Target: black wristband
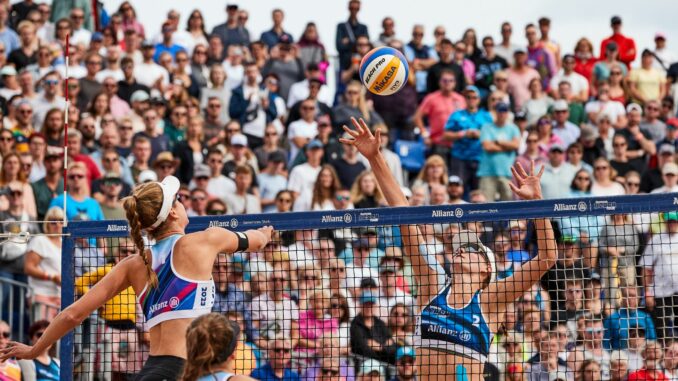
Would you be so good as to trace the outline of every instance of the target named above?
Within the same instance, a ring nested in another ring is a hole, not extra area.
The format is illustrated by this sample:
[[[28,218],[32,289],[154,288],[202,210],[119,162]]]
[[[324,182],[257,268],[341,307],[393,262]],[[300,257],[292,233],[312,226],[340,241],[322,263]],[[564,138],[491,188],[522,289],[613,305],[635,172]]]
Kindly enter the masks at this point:
[[[235,252],[239,252],[247,250],[249,247],[249,241],[248,237],[245,233],[241,232],[235,232],[238,238],[238,246]]]

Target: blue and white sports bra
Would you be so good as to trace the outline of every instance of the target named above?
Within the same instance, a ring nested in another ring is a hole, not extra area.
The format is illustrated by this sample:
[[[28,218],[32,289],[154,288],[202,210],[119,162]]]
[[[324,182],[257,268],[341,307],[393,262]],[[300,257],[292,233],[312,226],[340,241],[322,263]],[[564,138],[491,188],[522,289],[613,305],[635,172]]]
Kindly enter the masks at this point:
[[[234,374],[228,373],[222,371],[218,371],[218,372],[211,374],[202,376],[196,381],[228,381],[232,376],[233,378]]]
[[[480,304],[480,290],[475,293],[468,304],[463,309],[454,309],[448,305],[447,300],[451,288],[452,282],[448,279],[445,288],[429,302],[417,318],[416,331],[414,340],[415,346],[440,350],[477,360],[484,363],[489,355],[490,346],[493,336],[483,314]]]
[[[193,280],[182,277],[175,271],[172,261],[173,248],[182,235],[176,234],[157,242],[151,247],[152,261],[151,265],[158,278],[158,287],[152,287],[148,283],[137,299],[142,308],[148,328],[165,321],[183,318],[196,318],[202,315],[210,313],[214,304],[215,294],[215,285],[213,280],[203,281]]]

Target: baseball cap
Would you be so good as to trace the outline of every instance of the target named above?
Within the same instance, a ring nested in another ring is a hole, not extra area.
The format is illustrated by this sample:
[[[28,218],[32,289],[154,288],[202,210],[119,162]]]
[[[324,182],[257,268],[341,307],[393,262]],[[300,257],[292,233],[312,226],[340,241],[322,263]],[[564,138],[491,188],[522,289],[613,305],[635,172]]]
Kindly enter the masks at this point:
[[[144,102],[149,100],[150,98],[149,94],[146,91],[142,90],[137,90],[132,94],[130,98],[130,102]]]
[[[556,143],[550,146],[549,152],[556,151],[565,152],[565,148],[562,144]]]
[[[662,144],[659,148],[659,154],[666,154],[664,153],[674,154],[676,153],[675,146],[672,144]]]
[[[615,15],[615,16],[612,17],[610,22],[612,25],[621,24],[622,22],[622,21],[621,17]]]
[[[666,40],[666,36],[665,33],[661,32],[656,32],[654,38],[656,40],[661,39]]]
[[[162,205],[155,222],[148,228],[156,228],[166,220],[168,216],[180,187],[180,182],[176,177],[172,176],[168,176],[164,178],[162,182],[156,183],[161,187],[163,194],[163,200]]]
[[[363,304],[371,303],[376,304],[377,302],[377,295],[373,293],[373,292],[369,290],[364,290],[360,295],[360,303]]]
[[[324,147],[323,143],[319,140],[317,139],[313,139],[307,144],[306,149],[315,149],[322,148]]]
[[[153,170],[148,169],[146,170],[141,171],[138,177],[138,183],[154,182],[158,180],[157,175]]]
[[[231,146],[245,146],[245,148],[248,144],[248,141],[246,136],[242,134],[237,134],[232,136],[230,142]]]
[[[460,249],[465,248],[473,248],[475,251],[483,253],[486,257],[491,267],[491,273],[490,282],[495,281],[497,272],[494,253],[488,248],[483,245],[476,233],[469,230],[462,230],[452,237],[452,246],[455,253]]]
[[[672,162],[667,162],[662,168],[662,174],[665,175],[669,174],[678,175],[678,165]]]
[[[555,111],[565,111],[569,110],[569,107],[566,101],[561,99],[554,102],[553,109]]]
[[[606,46],[606,50],[609,51],[614,51],[618,50],[618,46],[616,42],[614,41],[610,41]]]
[[[471,91],[475,93],[476,93],[476,95],[480,96],[480,92],[478,88],[479,87],[477,87],[473,85],[468,85],[464,90],[464,92],[468,92]]]
[[[109,171],[104,174],[103,179],[110,180],[121,180],[121,178],[120,173],[113,171]]]
[[[666,122],[667,127],[678,128],[678,117],[671,117],[673,118],[669,118]]]
[[[211,173],[210,167],[205,164],[197,164],[194,170],[193,177],[195,178],[206,177],[210,177]]]
[[[514,116],[514,121],[522,121],[527,120],[527,114],[525,111],[521,110],[517,112],[516,112]]]
[[[3,76],[16,76],[17,74],[17,72],[14,66],[8,65],[4,65],[0,71],[0,75]]]
[[[94,41],[99,42],[103,41],[104,36],[103,35],[101,32],[94,32],[91,37],[91,41]]]
[[[383,376],[384,374],[383,366],[375,359],[366,359],[361,365],[358,374],[361,375],[370,375],[375,372],[377,372],[379,376]]]
[[[63,157],[64,151],[62,147],[54,146],[49,146],[48,144],[46,151],[45,157]]]
[[[396,356],[396,361],[398,361],[404,357],[408,356],[406,357],[416,358],[416,352],[414,348],[409,346],[402,346],[397,349]]]
[[[643,111],[641,106],[639,104],[635,103],[632,103],[628,105],[626,109],[627,113],[629,113],[633,111],[637,111],[642,114]]]
[[[463,181],[459,176],[455,175],[451,175],[448,179],[448,184],[454,184],[463,185]]]
[[[495,107],[496,111],[499,112],[508,112],[509,110],[509,105],[504,102],[499,102]]]
[[[562,234],[560,238],[561,243],[576,244],[579,240],[579,239],[578,235],[572,232]]]

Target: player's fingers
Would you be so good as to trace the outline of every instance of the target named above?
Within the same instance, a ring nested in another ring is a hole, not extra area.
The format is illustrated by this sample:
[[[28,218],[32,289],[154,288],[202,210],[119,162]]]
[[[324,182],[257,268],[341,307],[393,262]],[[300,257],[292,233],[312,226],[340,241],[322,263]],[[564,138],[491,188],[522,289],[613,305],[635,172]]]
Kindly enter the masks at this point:
[[[530,160],[530,176],[534,176],[535,164],[534,160]]]
[[[522,177],[518,171],[517,168],[518,164],[515,165],[510,167],[512,173],[514,177],[519,184],[521,183],[523,178]]]
[[[543,164],[540,169],[538,174],[537,175],[538,178],[541,178],[545,170],[545,166]]]
[[[520,163],[516,163],[516,169],[521,176],[521,178],[525,178],[529,176],[528,175],[523,167]]]
[[[348,127],[344,125],[343,128],[348,134],[354,137],[360,136],[359,135],[359,131],[358,133],[356,130],[351,129]]]
[[[341,138],[338,140],[342,143],[352,145],[355,143],[355,140],[351,139]]]
[[[371,136],[372,136],[372,133],[369,128],[367,124],[362,117],[361,119],[360,117],[360,122],[361,126],[366,133]]]
[[[380,145],[381,142],[381,130],[382,129],[378,128],[375,133],[375,138]]]
[[[351,117],[351,121],[355,129],[355,130],[360,131],[360,125],[356,119],[355,117]]]
[[[509,182],[509,186],[511,190],[515,193],[518,193],[518,189],[513,183]]]

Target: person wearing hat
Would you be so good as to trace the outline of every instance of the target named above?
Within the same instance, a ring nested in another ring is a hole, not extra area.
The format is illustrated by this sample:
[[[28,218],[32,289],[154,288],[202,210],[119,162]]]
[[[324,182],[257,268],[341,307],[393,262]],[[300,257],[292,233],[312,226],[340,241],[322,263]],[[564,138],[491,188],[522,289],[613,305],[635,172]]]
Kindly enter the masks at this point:
[[[350,329],[351,337],[350,343],[352,352],[358,355],[377,360],[393,364],[395,361],[396,345],[385,322],[377,316],[378,295],[374,291],[368,290],[363,290],[359,295],[359,302],[360,306],[357,315],[351,323]]]
[[[507,75],[507,89],[513,101],[513,106],[514,110],[522,110],[530,97],[529,85],[534,79],[541,81],[541,76],[535,69],[528,64],[528,56],[526,51],[523,47],[519,49],[515,50],[513,55],[514,63],[511,67],[505,70]]]
[[[123,187],[123,182],[119,173],[115,172],[106,172],[101,180],[101,188],[103,199],[99,203],[105,219],[108,220],[124,220],[126,216],[120,197]]]
[[[150,40],[144,40],[141,44],[142,62],[134,66],[134,76],[139,84],[141,84],[150,88],[154,88],[159,82],[162,87],[169,85],[169,74],[165,68],[157,64],[155,60],[155,44]]]
[[[492,123],[485,124],[481,129],[480,140],[482,147],[477,174],[479,178],[479,188],[490,202],[497,200],[503,201],[512,200],[511,190],[508,185],[511,179],[511,168],[516,158],[516,153],[520,144],[521,135],[519,128],[508,120],[509,105],[500,101],[495,107],[496,113],[496,120]]]
[[[564,145],[557,143],[549,147],[548,156],[548,163],[544,166],[545,170],[541,180],[544,199],[563,198],[569,197],[570,187],[571,183],[575,176],[577,169],[569,163],[565,161],[565,153],[566,149]]]
[[[557,135],[561,140],[564,146],[568,146],[577,141],[580,135],[580,131],[579,127],[569,121],[569,106],[567,101],[563,99],[555,101],[552,109],[553,111],[553,134]]]
[[[664,71],[653,66],[655,59],[654,53],[647,49],[643,49],[641,56],[641,66],[630,70],[628,78],[629,91],[634,101],[644,105],[646,103],[651,100],[660,101],[666,94],[666,75]]]
[[[458,175],[449,176],[447,185],[448,203],[453,205],[460,204],[466,204],[468,201],[463,200],[464,190],[464,186],[463,181]]]
[[[678,246],[678,212],[673,211],[662,214],[665,226],[664,232],[653,235],[645,248],[638,264],[642,271],[646,308],[652,315],[656,324],[657,334],[659,339],[674,337],[673,328],[673,322],[675,318],[675,303],[678,287],[675,276],[678,271],[678,261],[673,260],[673,252],[672,248]]]
[[[609,44],[614,43],[619,52],[619,60],[624,63],[627,68],[630,68],[631,63],[635,60],[637,54],[635,41],[632,38],[624,36],[621,32],[622,28],[622,19],[618,16],[612,16],[610,23],[612,31],[612,35],[601,42],[600,49],[601,54],[600,59],[602,60],[606,59],[604,53],[608,47]]]
[[[671,193],[678,192],[678,165],[671,161],[664,164],[661,169],[663,183],[663,186],[653,189],[650,193],[654,194],[657,193]]]
[[[458,174],[464,182],[466,192],[478,188],[478,180],[476,174],[479,159],[482,152],[482,147],[479,139],[481,127],[486,124],[492,123],[492,119],[491,115],[487,110],[480,107],[480,92],[477,87],[470,85],[465,88],[464,92],[467,108],[455,111],[449,118],[444,128],[445,130],[443,139],[448,142],[453,142],[451,151],[450,172]]]
[[[556,262],[558,255],[551,222],[547,219],[534,220],[538,244],[536,256],[514,271],[512,276],[501,282],[496,281],[496,266],[492,251],[485,246],[476,234],[468,230],[462,231],[452,237],[452,270],[447,274],[433,254],[429,253],[423,235],[417,226],[402,225],[400,229],[410,233],[402,235],[405,253],[412,264],[419,287],[417,305],[421,312],[416,329],[415,344],[419,351],[417,359],[422,375],[445,374],[475,381],[483,379],[483,367],[489,354],[491,339],[503,320],[504,309],[537,283]],[[353,120],[353,129],[343,128],[353,136],[351,140],[341,139],[345,143],[355,144],[359,152],[369,160],[377,181],[391,207],[403,207],[409,205],[380,152],[380,134],[373,135],[364,121]],[[509,185],[518,199],[530,200],[542,199],[540,180],[543,170],[536,172],[534,167],[527,170],[516,164],[513,171],[516,184]]]
[[[177,168],[178,162],[173,156],[172,152],[167,151],[163,151],[158,154],[152,164],[152,166],[155,171],[157,175],[158,181],[162,181],[165,177],[169,176],[173,176]]]
[[[415,364],[416,356],[416,352],[414,348],[409,346],[402,346],[404,347],[399,347],[396,353],[396,374],[389,381],[407,381],[416,380],[417,374],[417,369]]]
[[[654,34],[655,49],[652,51],[654,58],[653,66],[657,69],[665,73],[666,73],[673,62],[678,62],[678,56],[666,47],[666,34],[662,32],[658,32]]]

